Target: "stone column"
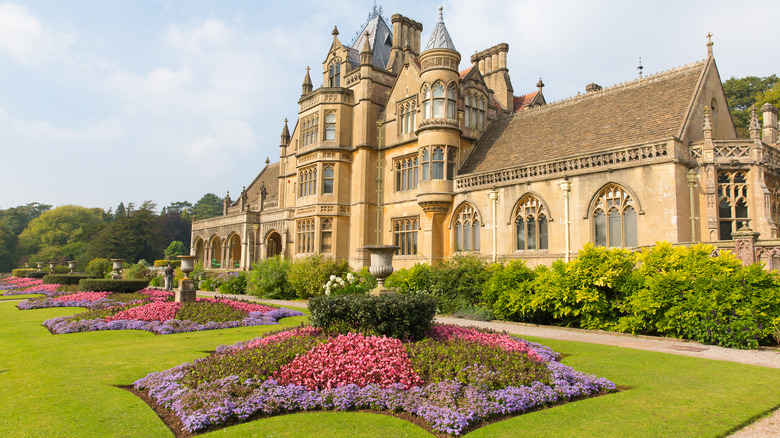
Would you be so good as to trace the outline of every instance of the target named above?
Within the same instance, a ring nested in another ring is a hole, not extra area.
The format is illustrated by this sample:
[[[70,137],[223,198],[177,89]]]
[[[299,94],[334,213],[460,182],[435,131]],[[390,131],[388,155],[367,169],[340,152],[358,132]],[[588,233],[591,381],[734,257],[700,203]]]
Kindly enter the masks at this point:
[[[732,236],[735,246],[735,254],[742,262],[746,266],[754,264],[757,260],[756,257],[755,244],[759,237],[760,233],[754,231],[748,227],[747,222],[743,222],[742,226],[738,231],[732,232]]]

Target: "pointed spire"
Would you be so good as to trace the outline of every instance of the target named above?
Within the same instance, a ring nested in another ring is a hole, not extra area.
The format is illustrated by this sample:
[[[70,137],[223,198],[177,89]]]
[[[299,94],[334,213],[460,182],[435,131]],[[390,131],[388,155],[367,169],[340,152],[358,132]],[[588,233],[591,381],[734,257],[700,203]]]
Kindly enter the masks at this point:
[[[270,161],[269,157],[266,157],[265,163],[267,167],[270,163]]]
[[[713,35],[710,31],[706,36],[708,40],[707,44],[706,42],[707,48],[708,58],[713,57],[713,48],[714,42],[713,44],[712,37]]]
[[[311,92],[313,89],[312,81],[310,75],[309,70],[310,72],[310,68],[307,64],[306,70],[306,74],[302,85],[302,96],[307,94]]]
[[[367,30],[365,33],[364,43],[360,55],[361,61],[361,65],[371,65],[373,62],[373,54],[369,40],[370,33]]]
[[[712,126],[709,112],[709,108],[705,105],[704,110],[704,117],[703,132],[705,140],[712,140]]]
[[[761,129],[760,129],[757,117],[756,110],[755,106],[751,106],[751,116],[749,129],[750,137],[752,140],[760,139],[760,135]]]
[[[447,49],[457,51],[447,30],[443,20],[443,7],[439,6],[439,20],[426,46],[425,50],[438,49]]]
[[[285,146],[289,143],[290,139],[290,135],[288,127],[288,121],[286,117],[284,121],[284,126],[281,135],[281,146]]]
[[[541,92],[543,87],[545,86],[545,85],[540,77],[538,82],[536,86],[537,87],[539,92]]]
[[[337,26],[334,25],[334,30],[333,28],[332,34],[334,37],[334,38],[338,36],[339,34],[339,30],[338,32]]]

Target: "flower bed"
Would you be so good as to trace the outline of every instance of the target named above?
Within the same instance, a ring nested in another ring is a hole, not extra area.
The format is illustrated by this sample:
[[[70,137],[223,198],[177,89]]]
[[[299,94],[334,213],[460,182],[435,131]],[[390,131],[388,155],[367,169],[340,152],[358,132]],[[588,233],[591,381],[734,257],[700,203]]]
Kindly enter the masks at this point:
[[[297,328],[229,346],[222,346],[211,356],[164,371],[152,373],[134,383],[135,389],[144,391],[162,407],[171,411],[179,418],[187,431],[195,432],[260,416],[315,410],[372,410],[408,413],[423,418],[435,432],[458,435],[474,424],[499,415],[516,415],[532,409],[612,391],[616,386],[608,380],[579,372],[559,362],[559,355],[547,347],[508,336],[438,325],[422,341],[403,343],[396,339],[351,333],[329,338],[314,328]]]
[[[2,295],[7,296],[18,295],[37,294],[42,293],[46,294],[55,292],[60,285],[56,284],[43,284],[41,279],[37,279],[14,277],[9,277],[0,283],[0,290],[5,290]]]
[[[160,334],[166,334],[239,327],[277,324],[280,318],[303,315],[301,312],[227,299],[199,298],[194,302],[187,303],[173,302],[173,293],[156,290],[143,290],[136,293],[82,292],[51,297],[35,298],[20,303],[16,306],[21,310],[26,310],[51,307],[86,307],[87,311],[79,314],[46,320],[43,324],[54,334],[59,334],[106,330],[145,330]]]

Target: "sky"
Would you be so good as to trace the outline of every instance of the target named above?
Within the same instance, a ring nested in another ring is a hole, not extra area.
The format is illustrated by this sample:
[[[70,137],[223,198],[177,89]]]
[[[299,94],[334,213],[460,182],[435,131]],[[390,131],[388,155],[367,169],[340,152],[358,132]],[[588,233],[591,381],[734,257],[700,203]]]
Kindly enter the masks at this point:
[[[349,44],[374,6],[374,1],[130,0],[0,1],[0,209],[36,202],[57,206],[71,204],[109,209],[121,203],[155,201],[159,209],[179,200],[194,203],[206,193],[235,196],[265,167],[265,160],[278,161],[280,136],[286,117],[294,128],[306,65],[319,72],[332,40],[333,25],[338,26],[342,43]],[[438,6],[443,6],[444,22],[462,58],[460,69],[468,68],[470,55],[502,42],[509,44],[508,65],[516,96],[534,91],[540,77],[545,84],[544,94],[548,103],[584,92],[585,85],[594,82],[606,87],[638,78],[639,57],[647,76],[706,58],[706,34],[713,33],[714,53],[722,80],[732,77],[763,76],[780,73],[776,29],[780,1],[737,2],[721,0],[653,1],[611,0],[565,1],[434,0],[400,1],[377,1],[387,19],[396,12],[423,23],[422,44],[423,48],[438,19]],[[322,75],[312,74],[315,88],[322,85]]]

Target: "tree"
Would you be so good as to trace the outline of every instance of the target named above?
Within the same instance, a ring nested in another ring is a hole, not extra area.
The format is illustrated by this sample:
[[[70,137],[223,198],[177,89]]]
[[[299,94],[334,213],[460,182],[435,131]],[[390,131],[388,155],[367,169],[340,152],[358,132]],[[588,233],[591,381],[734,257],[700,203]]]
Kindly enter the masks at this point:
[[[84,260],[91,260],[95,258],[120,258],[134,262],[141,259],[154,260],[162,257],[162,249],[160,245],[156,225],[157,217],[151,209],[142,207],[133,211],[123,218],[119,218],[107,226],[90,242],[84,255]]]
[[[9,208],[4,210],[0,210],[0,272],[6,272],[17,266],[21,257],[18,252],[18,236],[27,226],[32,220],[37,218],[43,213],[51,209],[51,205],[42,204],[33,202],[26,205]]]
[[[737,131],[737,136],[741,138],[745,138],[749,137],[749,126],[751,114],[751,108],[755,105],[763,98],[765,93],[776,85],[779,79],[777,75],[772,75],[767,77],[762,77],[750,76],[742,78],[736,78],[732,77],[723,83],[723,88],[735,127]]]
[[[160,248],[163,249],[169,245],[173,241],[189,242],[191,234],[191,222],[187,220],[180,214],[169,210],[168,212],[157,217],[156,226],[159,238]]]
[[[125,206],[123,202],[119,202],[121,203],[118,205],[114,214],[114,219],[118,219],[123,218],[127,216],[127,212]]]
[[[32,259],[43,261],[54,260],[61,263],[69,259],[73,259],[82,254],[90,241],[102,230],[105,225],[103,221],[103,210],[98,208],[88,208],[72,205],[66,205],[47,211],[31,222],[19,236],[19,252],[22,257],[28,256]]]
[[[193,208],[193,212],[196,220],[201,220],[217,216],[222,214],[223,200],[219,198],[213,193],[207,193],[198,201],[196,203]]]
[[[188,255],[189,251],[187,247],[180,241],[172,241],[163,254],[166,260],[175,260],[178,255]]]

